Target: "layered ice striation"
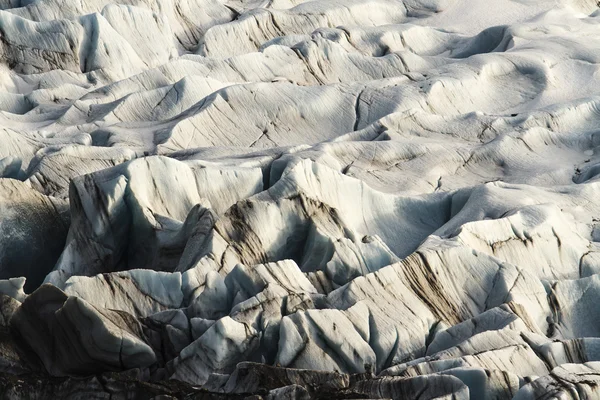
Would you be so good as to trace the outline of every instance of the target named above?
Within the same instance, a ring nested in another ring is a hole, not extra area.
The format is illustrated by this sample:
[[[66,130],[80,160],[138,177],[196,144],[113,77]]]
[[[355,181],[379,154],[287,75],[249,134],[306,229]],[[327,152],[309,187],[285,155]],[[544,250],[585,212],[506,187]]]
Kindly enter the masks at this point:
[[[595,0],[0,0],[0,398],[77,398],[302,399],[600,399],[600,8]]]

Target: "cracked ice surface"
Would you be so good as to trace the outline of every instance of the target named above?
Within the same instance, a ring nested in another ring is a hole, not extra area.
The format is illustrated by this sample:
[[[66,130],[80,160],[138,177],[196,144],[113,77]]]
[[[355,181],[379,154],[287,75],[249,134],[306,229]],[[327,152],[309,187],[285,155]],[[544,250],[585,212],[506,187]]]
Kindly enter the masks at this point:
[[[600,399],[600,10],[593,0],[0,0],[0,393],[2,398],[98,398],[285,399]]]

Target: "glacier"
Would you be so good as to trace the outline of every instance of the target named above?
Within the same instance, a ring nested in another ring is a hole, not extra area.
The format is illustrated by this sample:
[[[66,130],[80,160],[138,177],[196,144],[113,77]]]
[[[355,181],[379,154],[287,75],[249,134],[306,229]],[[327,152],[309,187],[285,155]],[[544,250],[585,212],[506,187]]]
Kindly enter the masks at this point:
[[[600,399],[600,3],[592,0],[27,0],[0,0],[0,397],[8,399],[387,399],[560,400]]]

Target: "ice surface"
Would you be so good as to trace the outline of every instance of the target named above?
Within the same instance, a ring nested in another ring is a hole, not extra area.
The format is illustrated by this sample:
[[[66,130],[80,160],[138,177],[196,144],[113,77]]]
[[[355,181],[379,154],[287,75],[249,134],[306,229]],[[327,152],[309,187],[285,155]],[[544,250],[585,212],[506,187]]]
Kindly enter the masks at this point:
[[[600,154],[600,8],[595,0],[0,0],[0,398],[90,398],[90,393],[117,398],[226,398],[299,399],[322,398],[460,399],[600,399]]]

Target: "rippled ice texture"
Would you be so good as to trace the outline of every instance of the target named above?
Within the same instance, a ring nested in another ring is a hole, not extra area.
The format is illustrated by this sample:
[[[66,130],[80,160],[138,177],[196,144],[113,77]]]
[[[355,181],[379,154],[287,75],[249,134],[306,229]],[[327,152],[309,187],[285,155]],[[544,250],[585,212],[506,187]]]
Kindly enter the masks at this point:
[[[0,0],[0,393],[7,398],[90,398],[88,392],[145,397],[197,393],[199,386],[222,397],[239,393],[270,399],[345,398],[442,399],[600,399],[600,75],[600,9],[590,0]]]

